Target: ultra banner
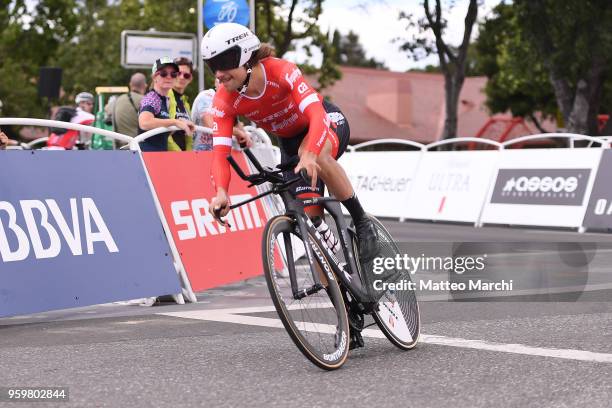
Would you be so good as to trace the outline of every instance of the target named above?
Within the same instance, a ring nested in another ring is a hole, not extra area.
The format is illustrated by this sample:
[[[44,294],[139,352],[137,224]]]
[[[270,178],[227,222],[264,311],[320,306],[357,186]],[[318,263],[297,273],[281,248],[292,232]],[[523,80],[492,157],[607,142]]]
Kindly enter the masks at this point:
[[[610,181],[612,173],[612,150],[605,150],[602,155],[598,171],[587,208],[583,226],[588,229],[612,229],[612,184]]]
[[[181,293],[178,277],[171,260],[169,246],[160,224],[140,157],[135,152],[123,151],[27,151],[0,152],[0,276],[0,316],[9,316],[154,296]]]
[[[212,152],[164,152],[162,153],[144,153],[145,162],[190,281],[193,291],[198,291],[241,280],[262,274],[261,249],[261,236],[265,222],[264,211],[259,201],[253,202],[231,211],[227,218],[231,228],[222,227],[208,211],[209,204],[215,194],[210,181],[210,172],[212,160]],[[246,183],[233,172],[229,191],[231,202],[235,203],[258,194],[254,188],[248,188]],[[248,171],[242,153],[234,153],[234,157],[244,170]]]
[[[481,222],[486,223],[563,227],[581,227],[594,178],[595,169],[599,166],[602,149],[529,149],[527,150],[505,150],[501,152],[496,179],[484,209]]]
[[[495,163],[499,156],[499,151],[467,151],[465,152],[426,152],[421,160],[410,195],[409,205],[404,209],[404,217],[414,219],[440,220],[462,222],[477,222],[495,167]]]

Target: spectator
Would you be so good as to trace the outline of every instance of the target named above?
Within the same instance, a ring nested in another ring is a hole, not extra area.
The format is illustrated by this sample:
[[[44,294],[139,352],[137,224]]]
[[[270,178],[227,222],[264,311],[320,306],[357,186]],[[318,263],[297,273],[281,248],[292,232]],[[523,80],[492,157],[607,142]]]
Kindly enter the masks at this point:
[[[77,109],[91,114],[93,113],[94,105],[94,98],[92,94],[88,92],[81,92],[76,96],[75,101],[77,105]]]
[[[192,120],[195,125],[212,128],[212,118],[208,111],[212,104],[215,93],[215,89],[208,89],[200,92],[194,100],[192,112]],[[212,150],[212,134],[200,132],[196,131],[194,135],[193,149],[197,151],[208,151]]]
[[[211,109],[213,99],[220,82],[215,78],[215,89],[210,89],[202,91],[198,94],[193,104],[192,115],[192,120],[195,125],[202,126],[212,129],[213,125],[213,116],[214,112]],[[212,150],[213,145],[211,133],[196,132],[194,135],[194,150],[201,151],[208,151]],[[238,120],[233,130],[233,135],[241,139],[246,137],[241,123]]]
[[[168,94],[172,88],[174,83],[174,79],[178,76],[179,67],[172,60],[167,57],[163,57],[155,61],[152,68],[152,90],[145,95],[141,101],[139,117],[139,134],[154,128],[174,126],[178,127],[189,136],[193,135],[194,126],[191,121],[184,119],[171,118],[169,111],[169,101]],[[168,151],[168,139],[169,133],[165,132],[151,137],[140,143],[143,151]]]
[[[94,98],[92,94],[88,92],[82,92],[76,95],[75,101],[77,105],[76,110],[77,114],[71,122],[80,124],[91,125],[95,120],[95,116],[93,115],[94,105]],[[81,145],[86,147],[91,144],[92,133],[86,132],[80,132],[79,138]]]
[[[168,93],[170,104],[169,108],[170,118],[185,119],[190,121],[190,107],[188,99],[184,93],[187,86],[192,82],[193,76],[193,68],[192,61],[187,58],[182,57],[174,60],[179,69],[178,75],[174,82],[173,89]],[[192,137],[186,137],[185,132],[173,132],[168,139],[168,151],[188,151],[193,150],[193,141]]]
[[[138,124],[139,108],[147,87],[145,74],[138,72],[131,76],[129,84],[130,92],[119,96],[114,103],[112,111],[113,125],[115,131],[122,134],[134,137],[138,134]]]
[[[0,131],[0,150],[2,150],[6,148],[6,147],[9,143],[9,139],[4,132]]]

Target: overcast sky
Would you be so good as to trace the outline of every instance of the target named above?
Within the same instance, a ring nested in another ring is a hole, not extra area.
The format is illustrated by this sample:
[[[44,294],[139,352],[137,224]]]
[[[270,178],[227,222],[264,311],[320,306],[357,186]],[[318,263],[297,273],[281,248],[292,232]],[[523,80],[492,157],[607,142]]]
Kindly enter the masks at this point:
[[[437,55],[415,63],[406,53],[398,50],[399,44],[393,44],[392,39],[399,37],[409,38],[405,22],[399,22],[398,17],[400,11],[413,14],[418,17],[424,16],[422,0],[326,0],[323,4],[323,12],[319,20],[319,25],[324,31],[338,29],[341,33],[346,34],[351,30],[358,34],[368,56],[384,62],[392,71],[404,71],[416,67],[423,67],[429,64],[438,65]],[[444,11],[443,15],[449,22],[445,39],[454,45],[458,45],[461,41],[464,29],[464,20],[469,0],[456,0],[454,8]],[[478,18],[481,19],[490,12],[493,7],[501,2],[500,0],[485,0],[479,10]],[[285,56],[297,62],[303,62],[307,58],[305,53],[297,52]],[[316,65],[320,64],[321,55],[315,55],[310,62]],[[443,1],[443,6],[452,2]],[[429,3],[435,4],[435,0]]]

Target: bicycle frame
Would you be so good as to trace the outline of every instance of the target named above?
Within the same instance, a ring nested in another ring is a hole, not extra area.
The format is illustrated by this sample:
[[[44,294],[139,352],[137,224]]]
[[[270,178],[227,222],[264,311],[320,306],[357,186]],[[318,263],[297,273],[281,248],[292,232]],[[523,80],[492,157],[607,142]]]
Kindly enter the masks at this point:
[[[286,210],[286,214],[295,219],[301,236],[305,237],[312,236],[318,242],[314,243],[303,239],[308,261],[313,272],[314,287],[299,292],[296,283],[294,287],[295,273],[292,265],[288,265],[294,298],[298,299],[313,293],[323,287],[314,267],[316,262],[314,255],[316,255],[321,266],[329,276],[330,269],[354,297],[361,310],[365,310],[364,304],[372,301],[363,285],[353,250],[352,241],[348,233],[349,229],[338,200],[332,197],[322,197],[303,199],[295,198],[286,190],[281,194]],[[340,234],[340,241],[344,256],[347,262],[344,267],[337,257],[326,244],[310,219],[305,213],[303,207],[313,205],[322,205],[332,217]],[[319,248],[323,248],[323,253],[319,253]],[[289,241],[285,237],[285,242]]]
[[[245,153],[260,173],[246,176],[230,155],[227,159],[240,177],[245,180],[249,181],[254,185],[272,181],[273,186],[271,190],[231,206],[232,209],[240,206],[269,194],[279,194],[286,208],[285,214],[296,220],[299,233],[303,239],[306,254],[312,274],[314,285],[309,288],[299,289],[297,282],[294,260],[291,256],[286,260],[292,291],[293,297],[298,300],[315,293],[324,288],[319,275],[315,267],[316,261],[315,256],[329,279],[334,279],[334,274],[354,298],[361,313],[367,310],[366,304],[371,304],[373,301],[364,287],[353,249],[352,242],[348,234],[349,229],[343,214],[338,200],[332,197],[320,197],[301,199],[293,196],[288,189],[289,185],[300,180],[299,176],[291,180],[283,180],[278,171],[272,171],[264,169],[249,149],[244,149]],[[347,262],[344,267],[324,241],[312,222],[305,212],[304,206],[322,205],[332,217],[340,234],[340,240],[344,256]],[[284,233],[283,236],[287,254],[292,254],[292,243],[288,233]],[[313,237],[317,242],[310,242],[309,237]],[[324,250],[320,253],[319,248]]]

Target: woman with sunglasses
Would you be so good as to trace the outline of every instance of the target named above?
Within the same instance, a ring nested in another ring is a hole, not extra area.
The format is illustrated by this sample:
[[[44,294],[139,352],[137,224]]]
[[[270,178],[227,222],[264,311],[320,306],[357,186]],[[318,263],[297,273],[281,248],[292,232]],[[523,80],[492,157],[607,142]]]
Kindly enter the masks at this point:
[[[176,118],[190,120],[191,116],[191,108],[187,96],[184,95],[186,87],[192,82],[193,76],[193,67],[191,59],[183,57],[174,59],[174,63],[179,67],[178,75],[174,82],[173,88],[168,94],[170,103],[169,110],[170,118]],[[189,151],[193,150],[193,137],[186,137],[184,132],[180,131],[171,134],[168,139],[168,151]]]
[[[139,134],[155,128],[175,126],[181,129],[186,134],[191,137],[195,129],[193,123],[187,119],[177,118],[171,118],[169,110],[170,106],[168,94],[172,89],[174,85],[174,81],[178,76],[179,68],[175,62],[167,57],[163,57],[155,61],[152,68],[152,89],[143,98],[140,105],[139,118]],[[142,151],[168,151],[168,139],[169,133],[165,132],[151,137],[140,143]]]
[[[211,203],[209,210],[214,216],[225,216],[229,210],[228,188],[230,179],[230,169],[226,157],[231,150],[233,121],[237,116],[242,115],[278,137],[282,162],[300,156],[295,172],[305,168],[312,181],[311,185],[294,185],[295,192],[298,196],[323,194],[322,178],[331,192],[347,208],[355,223],[359,244],[359,252],[362,260],[368,261],[376,255],[378,248],[375,226],[366,215],[355,194],[349,179],[337,161],[348,145],[350,134],[348,122],[338,107],[326,101],[308,84],[297,67],[291,62],[273,57],[273,49],[267,44],[261,44],[258,38],[246,27],[233,23],[223,23],[217,25],[207,32],[202,39],[201,54],[204,60],[221,84],[214,97],[211,112],[214,118],[213,131],[213,158],[212,175],[216,194]],[[306,210],[312,216],[322,216],[323,208],[311,208]]]

